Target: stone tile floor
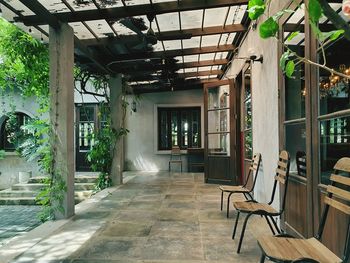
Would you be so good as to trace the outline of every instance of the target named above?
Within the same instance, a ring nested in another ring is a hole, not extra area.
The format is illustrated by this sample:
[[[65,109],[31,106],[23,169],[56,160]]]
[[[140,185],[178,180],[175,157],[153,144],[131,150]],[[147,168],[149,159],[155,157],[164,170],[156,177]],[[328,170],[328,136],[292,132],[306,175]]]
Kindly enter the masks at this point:
[[[231,240],[235,211],[231,211],[231,218],[227,219],[225,211],[220,211],[220,193],[216,185],[203,184],[203,174],[175,173],[159,172],[161,173],[134,173],[135,177],[100,201],[92,208],[76,216],[71,222],[49,237],[40,242],[12,262],[61,262],[90,263],[94,262],[137,263],[171,263],[238,262],[259,262],[260,251],[256,241],[256,236],[269,233],[266,223],[259,217],[252,217],[248,225],[241,254],[236,254],[237,240]],[[242,225],[239,223],[238,235]],[[241,198],[239,195],[233,198]]]
[[[0,205],[0,247],[4,245],[10,241],[13,237],[17,236],[22,235],[36,227],[41,224],[40,220],[38,219],[37,215],[40,210],[39,206],[10,205],[9,205]]]

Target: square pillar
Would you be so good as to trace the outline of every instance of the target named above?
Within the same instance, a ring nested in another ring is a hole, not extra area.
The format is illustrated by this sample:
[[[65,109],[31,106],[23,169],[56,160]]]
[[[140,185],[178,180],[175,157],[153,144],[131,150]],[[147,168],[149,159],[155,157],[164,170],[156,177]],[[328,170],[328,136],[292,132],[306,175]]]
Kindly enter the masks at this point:
[[[123,126],[123,122],[124,110],[122,104],[122,99],[123,95],[122,88],[122,76],[123,75],[119,74],[111,77],[110,82],[110,95],[111,117],[111,123],[112,129],[119,130]],[[118,140],[114,149],[112,165],[111,170],[111,177],[113,185],[119,185],[123,183],[123,175],[122,175],[124,168],[124,139],[123,137]]]
[[[64,211],[64,216],[59,211],[56,218],[68,218],[74,215],[74,208],[75,204],[74,199],[74,135],[74,77],[73,73],[74,61],[74,33],[72,28],[67,24],[62,24],[59,29],[50,27],[49,34],[50,75],[50,94],[51,98],[50,117],[51,126],[53,129],[53,133],[57,136],[52,136],[51,143],[54,148],[56,153],[54,171],[61,176],[67,187],[67,191],[63,193],[64,197],[63,205]]]

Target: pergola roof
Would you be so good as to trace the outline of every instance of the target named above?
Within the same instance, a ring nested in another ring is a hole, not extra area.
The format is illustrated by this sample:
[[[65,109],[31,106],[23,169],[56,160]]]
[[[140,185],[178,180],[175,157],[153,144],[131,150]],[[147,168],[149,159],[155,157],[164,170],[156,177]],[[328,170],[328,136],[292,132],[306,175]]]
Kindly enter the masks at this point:
[[[135,91],[142,92],[176,89],[183,89],[200,88],[204,82],[210,82],[220,79],[228,62],[246,29],[247,20],[246,11],[247,0],[134,0],[14,0],[10,1],[0,0],[4,18],[10,21],[16,21],[19,27],[31,33],[34,37],[48,41],[49,26],[58,27],[60,23],[67,23],[74,29],[76,62],[83,67],[93,71],[105,73],[122,73],[128,76],[130,85],[134,87]],[[149,30],[150,26],[150,20],[154,34]]]

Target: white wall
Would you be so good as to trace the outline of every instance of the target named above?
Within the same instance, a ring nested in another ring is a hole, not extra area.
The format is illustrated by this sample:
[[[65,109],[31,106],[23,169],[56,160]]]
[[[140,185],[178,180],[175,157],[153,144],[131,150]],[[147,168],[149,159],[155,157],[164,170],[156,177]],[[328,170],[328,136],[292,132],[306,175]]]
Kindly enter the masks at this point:
[[[258,152],[262,154],[262,165],[257,182],[254,195],[257,200],[265,202],[270,200],[274,179],[275,171],[279,153],[279,123],[278,104],[279,100],[278,95],[278,64],[279,58],[277,57],[278,43],[275,39],[264,40],[259,37],[258,29],[256,30],[250,30],[242,44],[239,50],[237,57],[248,57],[252,55],[263,55],[264,63],[255,62],[252,66],[251,74],[252,80],[252,87],[253,137],[253,151]],[[229,78],[235,78],[239,73],[243,67],[245,62],[244,60],[234,60],[231,65],[226,75]],[[279,210],[279,192],[277,192],[273,206]],[[274,4],[284,5],[286,1],[275,1]],[[276,6],[271,7],[271,14],[279,8]]]
[[[204,143],[203,136],[204,132],[203,113],[203,94],[202,90],[188,90],[190,91],[168,92],[142,94],[141,99],[137,105],[137,112],[132,114],[128,112],[126,119],[126,127],[131,131],[125,138],[125,159],[126,163],[125,170],[159,171],[168,169],[168,163],[170,156],[169,151],[163,152],[164,153],[157,151],[157,128],[156,130],[157,115],[155,109],[156,105],[164,106],[168,103],[170,107],[179,106],[201,106],[202,110],[202,126],[201,130],[202,134],[202,147],[204,147]],[[181,157],[184,162],[183,172],[187,170],[187,159],[185,155]],[[174,165],[174,171],[176,168]]]

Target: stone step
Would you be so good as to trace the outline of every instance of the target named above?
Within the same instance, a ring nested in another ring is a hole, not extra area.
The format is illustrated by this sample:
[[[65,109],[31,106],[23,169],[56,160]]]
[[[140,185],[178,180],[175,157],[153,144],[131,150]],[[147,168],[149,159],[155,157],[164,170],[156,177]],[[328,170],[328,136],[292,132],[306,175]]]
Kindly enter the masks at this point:
[[[35,202],[35,197],[23,197],[25,196],[18,197],[20,196],[14,197],[16,196],[7,197],[1,196],[0,199],[0,205],[37,205],[36,200]],[[90,191],[81,191],[75,192],[75,204],[77,204],[91,197],[93,191],[89,190]]]
[[[80,175],[75,177],[75,183],[95,183],[98,177],[99,176],[88,176]],[[46,177],[33,177],[29,179],[28,183],[31,184],[37,184],[37,183],[41,184],[42,182]]]
[[[12,197],[4,198],[6,197],[1,197],[0,200],[0,205],[36,205],[35,198],[36,197],[20,197],[14,198],[16,197]]]
[[[33,183],[29,184],[29,183],[25,184],[17,184],[12,186],[11,189],[11,190],[16,191],[39,191],[45,187],[45,184]],[[95,189],[95,185],[91,183],[75,183],[75,190],[78,191],[93,190]]]
[[[38,193],[38,191],[19,191],[3,190],[5,191],[0,191],[0,198],[7,198],[12,197],[16,198],[27,197],[36,197],[36,196]]]

